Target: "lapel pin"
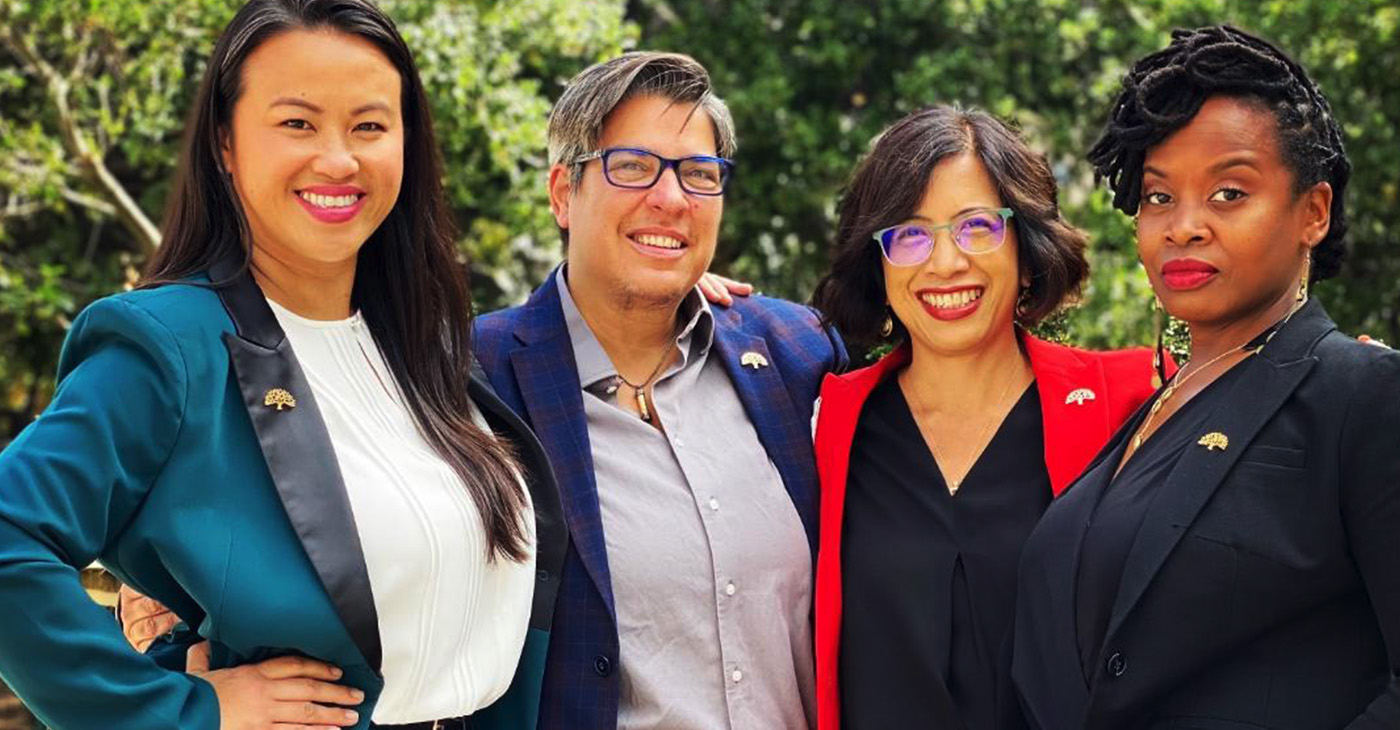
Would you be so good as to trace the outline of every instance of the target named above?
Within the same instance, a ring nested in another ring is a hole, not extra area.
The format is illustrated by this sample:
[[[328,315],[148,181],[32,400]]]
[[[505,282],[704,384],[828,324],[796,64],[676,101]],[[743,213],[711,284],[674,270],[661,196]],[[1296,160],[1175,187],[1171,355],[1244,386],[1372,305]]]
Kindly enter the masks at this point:
[[[1096,394],[1091,389],[1085,388],[1079,388],[1069,393],[1065,400],[1065,405],[1072,404],[1082,406],[1088,401],[1096,400]]]
[[[286,408],[296,408],[296,401],[292,394],[286,390],[281,388],[274,388],[269,390],[265,393],[263,404],[267,407],[275,407],[279,412]]]
[[[760,368],[767,367],[769,363],[765,356],[760,353],[754,351],[750,351],[742,354],[740,362],[742,367],[751,367],[756,370]]]
[[[1220,432],[1211,432],[1201,437],[1197,444],[1206,447],[1208,451],[1219,450],[1224,451],[1228,448],[1229,440],[1227,436]]]

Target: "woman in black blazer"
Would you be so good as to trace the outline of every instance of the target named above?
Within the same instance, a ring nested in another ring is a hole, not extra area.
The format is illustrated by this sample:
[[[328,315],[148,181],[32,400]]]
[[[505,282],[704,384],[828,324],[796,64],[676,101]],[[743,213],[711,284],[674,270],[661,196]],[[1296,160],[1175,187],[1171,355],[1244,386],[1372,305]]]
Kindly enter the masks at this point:
[[[1307,292],[1309,283],[1334,275],[1340,266],[1346,222],[1343,198],[1351,170],[1331,108],[1300,66],[1270,44],[1230,27],[1175,32],[1170,46],[1137,62],[1090,157],[1115,194],[1115,206],[1136,217],[1140,256],[1165,310],[1191,325],[1192,360],[1125,425],[1074,486],[1051,506],[1022,552],[1012,673],[1025,723],[1040,730],[1128,729],[1293,730],[1400,728],[1400,427],[1400,354],[1345,338]]]

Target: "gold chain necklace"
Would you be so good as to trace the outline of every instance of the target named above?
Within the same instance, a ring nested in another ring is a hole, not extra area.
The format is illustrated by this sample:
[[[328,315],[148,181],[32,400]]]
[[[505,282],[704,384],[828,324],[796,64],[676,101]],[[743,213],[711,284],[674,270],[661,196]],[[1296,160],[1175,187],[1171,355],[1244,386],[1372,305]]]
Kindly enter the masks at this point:
[[[1298,303],[1293,306],[1283,320],[1274,327],[1265,338],[1263,343],[1251,348],[1250,343],[1258,339],[1257,335],[1239,346],[1231,348],[1210,360],[1190,373],[1186,373],[1189,363],[1176,373],[1150,408],[1143,422],[1136,431],[1123,458],[1123,464],[1132,456],[1141,445],[1155,418],[1165,405],[1186,382],[1228,356],[1242,352],[1247,353],[1241,361],[1260,352],[1287,323],[1306,301],[1305,297],[1300,296]]]
[[[998,422],[995,417],[995,413],[1000,413],[1013,384],[1016,378],[1009,378],[993,408],[993,417],[987,420],[977,438],[973,443],[972,452],[974,459],[962,476],[956,479],[950,477],[951,471],[943,471],[943,464],[948,463],[951,470],[951,464],[946,462],[935,438],[929,440],[936,462],[944,476],[946,486],[950,495],[956,495],[962,483],[975,465],[977,456],[985,449],[987,436],[993,424]]]

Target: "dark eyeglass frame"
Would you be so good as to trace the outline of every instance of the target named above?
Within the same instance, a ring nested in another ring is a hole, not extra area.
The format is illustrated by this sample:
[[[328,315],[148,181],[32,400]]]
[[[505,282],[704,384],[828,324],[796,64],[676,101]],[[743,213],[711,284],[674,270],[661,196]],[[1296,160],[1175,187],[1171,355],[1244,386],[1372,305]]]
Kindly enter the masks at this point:
[[[586,153],[573,159],[573,164],[583,164],[596,159],[602,159],[602,172],[608,183],[616,187],[628,189],[648,189],[655,186],[667,169],[674,169],[677,180],[682,190],[690,194],[707,197],[715,197],[724,195],[732,178],[735,166],[733,161],[722,157],[703,155],[697,155],[680,158],[668,158],[645,149],[626,147],[613,147]],[[655,176],[647,183],[621,183],[614,180],[609,172],[609,159],[613,154],[623,152],[648,156],[660,161]],[[716,191],[704,191],[691,188],[681,173],[680,165],[686,162],[717,163],[720,170],[720,188]]]
[[[969,255],[982,255],[997,251],[1006,241],[1006,225],[1015,213],[1010,207],[978,209],[970,210],[943,224],[903,223],[881,229],[872,234],[872,238],[877,244],[883,257],[891,266],[900,267],[920,266],[927,262],[937,245],[937,231],[947,229],[953,242],[960,250]],[[969,250],[958,242],[956,232],[952,229],[961,220],[966,220],[976,216],[989,214],[996,215],[1002,219],[1001,239],[992,247],[983,251]],[[916,262],[908,263],[897,263],[891,259],[885,238],[889,234],[909,226],[915,226],[926,229],[932,242],[923,258]]]

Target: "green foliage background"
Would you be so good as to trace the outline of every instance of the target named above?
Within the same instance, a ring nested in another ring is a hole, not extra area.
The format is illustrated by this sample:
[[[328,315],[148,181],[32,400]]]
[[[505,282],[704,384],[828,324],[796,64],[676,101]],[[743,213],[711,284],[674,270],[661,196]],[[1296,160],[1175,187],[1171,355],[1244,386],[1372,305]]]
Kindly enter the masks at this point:
[[[842,184],[874,134],[907,111],[943,101],[981,106],[1016,122],[1054,163],[1067,217],[1093,234],[1094,276],[1083,305],[1051,325],[1053,334],[1091,347],[1143,344],[1151,338],[1150,295],[1133,253],[1131,221],[1110,208],[1082,159],[1128,61],[1167,42],[1171,28],[1229,21],[1278,41],[1314,73],[1344,124],[1356,171],[1348,203],[1353,216],[1353,255],[1342,275],[1317,292],[1345,329],[1400,340],[1400,217],[1396,125],[1400,120],[1400,4],[1378,0],[1096,0],[446,0],[382,0],[414,49],[434,104],[453,202],[483,310],[521,301],[560,255],[544,192],[546,114],[569,76],[588,64],[634,47],[684,51],[706,63],[737,118],[740,172],[729,200],[715,269],[756,282],[763,291],[804,301],[827,265],[826,249]],[[48,399],[58,349],[69,321],[88,301],[129,284],[154,244],[148,230],[131,221],[130,206],[158,225],[187,106],[214,40],[237,6],[232,0],[0,0],[0,441],[23,426]]]

